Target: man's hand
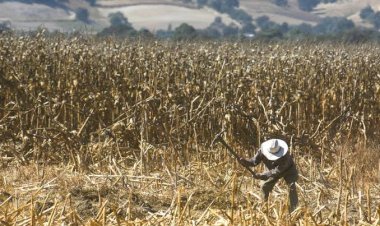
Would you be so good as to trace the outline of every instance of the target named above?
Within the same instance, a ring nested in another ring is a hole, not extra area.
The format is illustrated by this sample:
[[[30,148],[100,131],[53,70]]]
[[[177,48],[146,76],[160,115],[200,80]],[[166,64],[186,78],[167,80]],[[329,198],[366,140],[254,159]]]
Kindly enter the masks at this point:
[[[240,164],[244,166],[245,167],[250,167],[251,166],[251,162],[243,158],[239,158],[238,160]]]
[[[251,176],[255,179],[260,179],[260,178],[259,174],[256,173]]]
[[[253,178],[262,180],[266,180],[270,178],[266,175],[262,173],[258,173],[254,175],[253,174]]]

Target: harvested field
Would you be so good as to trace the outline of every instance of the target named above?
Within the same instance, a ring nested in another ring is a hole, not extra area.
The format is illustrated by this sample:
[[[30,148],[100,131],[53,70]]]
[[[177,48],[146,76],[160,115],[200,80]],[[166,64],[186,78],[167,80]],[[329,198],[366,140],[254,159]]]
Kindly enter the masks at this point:
[[[6,225],[271,225],[378,225],[380,221],[380,156],[379,152],[380,96],[380,45],[358,45],[354,46],[304,43],[286,43],[275,45],[259,43],[183,43],[103,40],[81,37],[48,37],[41,32],[34,37],[0,36],[0,223]],[[215,135],[223,129],[226,141],[242,156],[252,156],[261,142],[268,138],[279,137],[288,142],[300,172],[298,185],[300,205],[290,216],[287,211],[287,188],[284,181],[276,185],[267,205],[261,201],[259,183],[240,167],[222,146],[209,146]]]

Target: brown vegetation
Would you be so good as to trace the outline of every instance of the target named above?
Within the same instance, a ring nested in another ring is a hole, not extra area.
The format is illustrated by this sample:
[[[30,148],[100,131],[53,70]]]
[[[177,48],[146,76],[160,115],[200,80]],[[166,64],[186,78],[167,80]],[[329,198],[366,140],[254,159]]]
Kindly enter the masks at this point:
[[[35,37],[1,36],[0,41],[0,161],[1,165],[0,196],[0,219],[3,224],[31,225],[45,223],[55,225],[59,223],[97,225],[105,224],[182,225],[228,224],[239,225],[279,224],[284,225],[295,223],[300,225],[363,224],[379,224],[379,170],[380,78],[379,47],[367,45],[359,46],[338,46],[330,44],[284,44],[271,46],[266,44],[130,42],[120,42],[113,40],[93,40],[89,38],[49,38],[39,34]],[[290,217],[286,211],[286,187],[282,183],[274,189],[267,209],[259,198],[258,183],[239,167],[222,147],[209,147],[211,140],[222,129],[226,130],[225,139],[243,156],[251,156],[264,139],[275,136],[285,139],[290,145],[301,173],[301,178],[298,185],[301,201],[300,207]]]

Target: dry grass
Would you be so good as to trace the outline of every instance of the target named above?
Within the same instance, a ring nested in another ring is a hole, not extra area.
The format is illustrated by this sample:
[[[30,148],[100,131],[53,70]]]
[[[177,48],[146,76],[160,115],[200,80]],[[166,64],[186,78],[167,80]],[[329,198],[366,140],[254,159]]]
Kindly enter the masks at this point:
[[[1,159],[0,202],[0,220],[3,225],[55,225],[63,223],[67,225],[256,225],[346,225],[379,225],[379,164],[378,143],[380,115],[379,46],[336,46],[328,44],[283,44],[275,46],[260,44],[200,43],[120,42],[113,40],[94,40],[87,38],[48,38],[41,34],[33,37],[1,36],[0,41],[0,155]],[[287,194],[285,184],[281,183],[274,189],[267,208],[259,198],[259,184],[240,168],[221,146],[209,148],[210,140],[222,129],[226,130],[226,140],[243,156],[251,156],[262,140],[275,136],[284,138],[290,145],[301,175],[298,185],[301,205],[290,217],[287,213]]]

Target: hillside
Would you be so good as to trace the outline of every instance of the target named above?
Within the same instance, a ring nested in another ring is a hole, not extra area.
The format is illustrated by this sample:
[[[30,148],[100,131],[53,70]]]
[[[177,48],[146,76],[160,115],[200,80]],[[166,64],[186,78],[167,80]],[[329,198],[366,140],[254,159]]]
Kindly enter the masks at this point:
[[[60,22],[66,21],[66,22],[75,20],[75,13],[70,10],[66,10],[62,8],[56,8],[52,7],[42,4],[29,4],[18,2],[0,2],[0,21],[10,21],[12,24],[12,26],[18,29],[25,29],[27,30],[41,25],[46,26],[52,29],[60,29],[62,25],[58,25],[57,22],[62,21]]]
[[[283,23],[285,22],[289,24],[293,24],[308,23],[313,24],[317,23],[320,19],[320,17],[314,14],[309,12],[305,12],[299,9],[297,4],[293,1],[289,1],[289,7],[281,7],[274,4],[270,1],[264,0],[258,0],[254,1],[250,0],[240,0],[240,7],[247,12],[254,18],[266,15],[273,21],[277,23]]]
[[[105,18],[111,13],[114,13],[119,11],[123,13],[133,25],[136,29],[147,28],[152,31],[155,31],[159,29],[167,29],[169,25],[176,27],[183,23],[187,23],[198,29],[206,28],[217,16],[222,17],[223,21],[228,24],[234,21],[225,14],[221,14],[210,8],[203,8],[199,9],[186,7],[178,5],[156,4],[152,5],[148,4],[136,4],[136,5],[116,7],[106,7],[108,8],[99,7],[100,14]],[[152,6],[155,10],[152,11]]]
[[[86,0],[71,0],[60,2],[61,5],[29,3],[26,1],[10,1],[4,0],[0,2],[0,21],[10,21],[13,28],[18,29],[30,30],[42,25],[52,30],[70,31],[74,29],[81,29],[83,28],[98,31],[109,25],[108,16],[111,13],[121,11],[125,15],[135,28],[147,28],[153,31],[160,29],[166,29],[170,24],[173,28],[185,22],[199,29],[207,27],[217,16],[222,17],[224,23],[228,24],[232,22],[238,23],[233,20],[226,14],[222,14],[213,9],[204,7],[200,8],[196,7],[195,3],[184,3],[184,1],[174,0],[99,0],[95,6],[90,6]],[[288,6],[282,7],[275,5],[274,1],[262,0],[240,0],[240,7],[255,19],[266,14],[273,21],[278,23],[299,24],[303,23],[314,24],[318,23],[323,17],[330,16],[342,16],[352,20],[359,25],[365,25],[359,17],[360,10],[370,4],[374,10],[380,10],[380,2],[376,0],[339,0],[335,3],[325,4],[320,4],[311,12],[306,12],[299,9],[297,0],[289,0]],[[83,8],[88,10],[90,19],[90,23],[83,23],[75,20],[75,11],[79,8]]]

